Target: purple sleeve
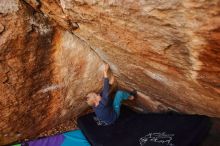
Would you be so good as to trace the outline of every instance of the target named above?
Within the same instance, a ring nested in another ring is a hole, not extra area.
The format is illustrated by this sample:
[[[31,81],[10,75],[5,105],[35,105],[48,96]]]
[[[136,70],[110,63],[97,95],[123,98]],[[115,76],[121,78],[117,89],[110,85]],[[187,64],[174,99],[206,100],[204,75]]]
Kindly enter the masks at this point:
[[[104,78],[104,81],[103,85],[104,83],[103,87],[102,96],[101,102],[105,105],[109,102],[108,101],[109,96],[108,98],[109,90],[109,79],[108,78]]]

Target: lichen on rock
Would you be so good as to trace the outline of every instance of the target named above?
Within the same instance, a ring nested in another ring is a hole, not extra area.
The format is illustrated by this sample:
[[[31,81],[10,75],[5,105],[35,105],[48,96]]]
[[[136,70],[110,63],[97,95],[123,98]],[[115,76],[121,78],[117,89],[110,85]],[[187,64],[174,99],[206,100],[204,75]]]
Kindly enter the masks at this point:
[[[16,12],[19,10],[19,0],[1,0],[0,5],[0,13],[5,14],[9,13]]]

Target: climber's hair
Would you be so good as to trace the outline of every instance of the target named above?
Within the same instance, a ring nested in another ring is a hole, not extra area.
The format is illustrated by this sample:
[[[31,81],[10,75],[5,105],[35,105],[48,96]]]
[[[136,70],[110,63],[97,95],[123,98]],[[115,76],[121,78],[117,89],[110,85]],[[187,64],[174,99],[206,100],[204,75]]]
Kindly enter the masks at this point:
[[[97,95],[97,94],[93,92],[91,93],[90,93],[86,96],[87,100],[88,101],[86,101],[89,106],[94,106],[95,105],[94,100]]]

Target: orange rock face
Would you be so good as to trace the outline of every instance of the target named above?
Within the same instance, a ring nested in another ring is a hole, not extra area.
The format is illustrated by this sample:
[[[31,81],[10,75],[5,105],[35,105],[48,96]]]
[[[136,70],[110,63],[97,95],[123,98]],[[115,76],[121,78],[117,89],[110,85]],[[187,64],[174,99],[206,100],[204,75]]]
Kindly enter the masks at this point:
[[[140,99],[142,103],[146,103],[146,106],[152,104],[150,100],[156,100],[167,107],[176,110],[189,113],[205,114],[211,116],[220,117],[220,99],[220,73],[220,50],[219,46],[220,32],[220,0],[195,2],[186,0],[182,1],[177,0],[167,1],[155,1],[149,0],[145,1],[137,0],[124,0],[120,1],[104,0],[62,0],[59,5],[70,21],[78,23],[79,28],[73,31],[77,36],[86,41],[101,58],[110,64],[113,72],[118,79],[120,86],[127,88],[135,88],[146,96]],[[56,3],[46,0],[41,4],[52,5]],[[45,13],[48,11],[40,9]]]
[[[155,111],[161,111],[170,109],[191,114],[203,114],[214,117],[220,117],[220,0],[214,0],[210,1],[170,0],[95,0],[24,0],[1,0],[0,5],[0,115],[0,144],[4,144],[21,139],[35,136],[46,128],[50,128],[72,116],[79,114],[83,107],[84,96],[91,91],[98,91],[101,87],[102,67],[103,61],[109,63],[112,71],[116,77],[120,87],[128,89],[134,88],[140,92],[140,96],[137,100],[137,105]]]
[[[77,116],[84,106],[82,101],[87,93],[93,91],[97,91],[101,88],[102,72],[102,61],[90,48],[87,44],[72,34],[55,25],[52,21],[41,14],[32,10],[34,9],[22,2],[17,1],[17,3],[12,2],[17,8],[10,11],[10,5],[0,16],[0,70],[0,78],[1,82],[0,87],[0,145],[9,143],[20,139],[29,138],[35,136],[46,129],[50,128],[72,116]]]

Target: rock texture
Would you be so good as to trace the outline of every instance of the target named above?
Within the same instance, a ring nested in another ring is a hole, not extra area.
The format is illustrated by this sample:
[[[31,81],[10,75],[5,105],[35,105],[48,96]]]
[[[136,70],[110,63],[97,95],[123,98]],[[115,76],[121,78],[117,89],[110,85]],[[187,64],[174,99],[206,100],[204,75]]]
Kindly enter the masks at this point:
[[[110,0],[67,0],[55,1],[45,0],[41,2],[43,8],[38,9],[47,14],[48,10],[52,10],[52,8],[45,10],[46,5],[53,7],[61,7],[63,12],[68,16],[68,21],[76,22],[80,28],[72,32],[84,40],[85,40],[100,57],[111,65],[112,70],[117,77],[120,85],[126,88],[129,87],[135,88],[143,93],[153,100],[157,100],[169,107],[183,112],[203,114],[219,117],[220,113],[219,107],[220,105],[220,55],[219,43],[220,19],[220,0],[209,1],[173,0],[169,1],[163,0],[158,0],[154,1],[150,0],[124,0],[120,1]],[[51,13],[56,14],[56,10]]]
[[[72,116],[76,116],[82,109],[83,98],[89,91],[98,91],[101,87],[101,74],[103,61],[109,63],[112,71],[116,77],[120,87],[127,89],[135,88],[140,92],[140,96],[137,100],[137,105],[155,111],[174,110],[191,114],[203,114],[214,117],[220,117],[220,0],[201,0],[197,1],[191,0],[77,0],[1,0],[0,5],[0,105],[0,131],[0,144],[5,144],[17,140],[37,135],[46,128],[50,128]]]
[[[9,143],[20,139],[29,138],[35,136],[46,129],[50,128],[72,116],[78,115],[84,106],[82,101],[87,92],[97,91],[101,88],[102,70],[102,61],[91,49],[88,45],[77,37],[55,25],[51,20],[40,13],[36,12],[29,6],[21,1],[14,1],[12,9],[10,8],[11,4],[3,3],[5,10],[1,9],[0,22],[1,26],[0,43],[0,78],[1,82],[0,87],[0,145]]]

